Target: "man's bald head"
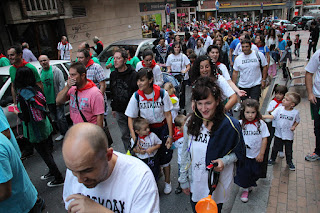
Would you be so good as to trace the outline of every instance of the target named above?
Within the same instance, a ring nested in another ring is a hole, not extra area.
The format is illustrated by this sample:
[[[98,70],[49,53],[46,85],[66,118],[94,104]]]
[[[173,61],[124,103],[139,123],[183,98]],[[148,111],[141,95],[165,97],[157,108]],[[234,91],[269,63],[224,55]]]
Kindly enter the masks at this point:
[[[104,150],[105,152],[108,148],[108,141],[106,136],[102,128],[96,125],[89,123],[85,122],[87,123],[80,123],[72,126],[66,134],[64,141],[63,149],[63,151],[65,147],[79,147],[88,144],[94,152],[96,154]]]
[[[87,42],[84,42],[80,43],[80,45],[78,47],[79,50],[84,49],[90,50],[90,46]]]
[[[49,63],[50,61],[47,55],[40,55],[38,59],[38,60],[40,64],[44,70],[48,70],[50,67],[50,63]]]

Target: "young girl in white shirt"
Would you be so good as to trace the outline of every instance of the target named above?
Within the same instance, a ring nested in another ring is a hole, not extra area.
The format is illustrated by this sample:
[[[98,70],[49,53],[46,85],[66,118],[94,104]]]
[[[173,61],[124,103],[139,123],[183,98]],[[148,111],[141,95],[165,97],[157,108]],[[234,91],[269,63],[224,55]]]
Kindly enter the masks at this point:
[[[159,159],[157,155],[156,154],[162,143],[162,142],[158,137],[157,135],[152,132],[150,132],[150,129],[149,124],[147,120],[143,118],[136,118],[133,122],[133,128],[136,134],[136,137],[135,142],[132,138],[131,141],[131,145],[133,150],[137,157],[147,164],[153,173],[154,176],[157,181],[160,169]]]
[[[235,183],[244,189],[241,195],[241,202],[248,202],[249,189],[250,191],[253,187],[257,186],[256,182],[261,176],[261,164],[263,161],[266,148],[267,144],[267,137],[269,136],[269,132],[266,123],[262,120],[262,117],[259,111],[259,104],[257,100],[251,99],[247,99],[242,102],[242,109],[240,113],[240,122],[242,126],[242,131],[246,147],[246,162],[244,168],[237,168],[237,174],[235,178]]]
[[[175,89],[172,83],[171,82],[167,82],[166,84],[165,82],[164,89],[167,91],[173,106],[172,110],[171,111],[172,117],[172,121],[174,121],[174,120],[178,114],[178,113],[180,109],[179,103],[179,99],[175,94]]]

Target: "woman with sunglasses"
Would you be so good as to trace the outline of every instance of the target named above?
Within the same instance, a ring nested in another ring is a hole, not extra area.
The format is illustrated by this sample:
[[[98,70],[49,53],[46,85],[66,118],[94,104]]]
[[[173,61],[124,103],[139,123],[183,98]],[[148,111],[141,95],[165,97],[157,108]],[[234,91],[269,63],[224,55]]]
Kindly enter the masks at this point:
[[[192,90],[192,100],[195,104],[195,109],[187,121],[184,130],[184,139],[182,151],[180,173],[179,181],[184,193],[190,196],[191,205],[194,213],[197,202],[203,198],[207,197],[209,193],[208,180],[208,172],[206,168],[209,164],[214,163],[219,164],[213,169],[217,172],[221,172],[217,186],[211,198],[218,204],[218,212],[221,212],[222,206],[228,199],[233,181],[233,173],[234,165],[237,160],[243,160],[245,156],[245,150],[243,138],[239,121],[225,114],[224,106],[222,102],[222,91],[212,78],[206,77],[200,77],[196,82]]]
[[[171,111],[173,108],[170,98],[168,94],[165,90],[154,84],[153,79],[154,81],[152,69],[144,67],[139,70],[137,74],[137,83],[139,90],[133,94],[130,100],[126,110],[125,115],[128,116],[128,126],[130,130],[131,136],[134,141],[136,140],[136,136],[133,127],[133,119],[140,117],[145,118],[148,122],[150,127],[150,131],[154,133],[159,137],[162,142],[160,149],[155,157],[159,157],[160,164],[163,169],[165,178],[165,184],[164,193],[169,194],[172,190],[170,178],[170,162],[172,158],[172,150],[170,150],[173,140],[173,135],[172,118]]]

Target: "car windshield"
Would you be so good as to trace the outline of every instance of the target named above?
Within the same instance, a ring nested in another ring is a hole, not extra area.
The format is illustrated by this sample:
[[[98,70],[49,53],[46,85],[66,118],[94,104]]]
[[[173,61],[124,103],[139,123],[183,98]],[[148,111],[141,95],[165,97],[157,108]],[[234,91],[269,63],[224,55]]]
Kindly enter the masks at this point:
[[[106,62],[109,58],[109,57],[113,56],[113,51],[117,49],[118,48],[122,48],[129,47],[129,46],[133,47],[134,51],[136,52],[136,51],[138,47],[138,45],[111,45],[107,47],[99,56],[100,63],[101,62]]]
[[[0,75],[0,88],[2,88],[4,84],[5,84],[9,77],[9,75]]]

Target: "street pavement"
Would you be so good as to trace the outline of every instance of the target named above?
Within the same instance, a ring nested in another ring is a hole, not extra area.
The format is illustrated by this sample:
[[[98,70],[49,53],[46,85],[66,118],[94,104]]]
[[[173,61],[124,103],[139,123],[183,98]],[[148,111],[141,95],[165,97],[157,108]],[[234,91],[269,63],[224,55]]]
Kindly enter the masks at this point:
[[[310,118],[310,114],[309,103],[307,99],[305,86],[291,86],[290,90],[299,92],[302,97],[302,102],[296,107],[300,111],[301,121],[295,133],[293,159],[296,166],[296,172],[289,171],[286,165],[285,159],[277,159],[277,164],[273,166],[268,166],[268,178],[258,180],[258,185],[249,196],[249,203],[242,203],[240,200],[241,189],[234,184],[231,195],[228,202],[224,204],[223,212],[241,213],[246,212],[254,213],[275,212],[319,212],[320,206],[320,166],[319,162],[306,162],[303,157],[308,153],[313,151],[315,142],[315,138],[313,132],[313,123]],[[48,172],[46,165],[36,152],[35,155],[23,162],[31,180],[37,189],[41,197],[45,198],[46,206],[45,212],[65,212],[62,196],[63,187],[50,188],[46,186],[47,181],[40,180],[40,176]],[[172,213],[192,212],[190,205],[189,197],[182,193],[177,195],[173,192],[177,185],[178,172],[177,159],[177,153],[174,151],[174,156],[171,162],[171,178],[173,190],[171,194],[167,195],[163,194],[164,184],[163,176],[158,182],[160,198],[160,208],[161,212]],[[290,33],[293,41],[295,33],[300,33],[302,41],[300,60],[294,62],[290,65],[295,76],[300,74],[304,75],[303,69],[306,64],[305,58],[306,58],[307,47],[306,42],[310,32],[299,31]],[[117,151],[124,153],[124,148],[121,139],[121,135],[115,119],[109,113],[108,120],[108,125],[114,141],[113,148]],[[274,83],[286,83],[282,78],[282,70],[280,69],[277,77],[268,88],[264,90],[261,101],[262,103],[261,113],[265,113],[265,109],[272,97],[271,93]],[[66,169],[61,152],[62,141],[55,142],[53,156],[61,172],[65,174]],[[303,84],[303,79],[294,80],[295,85]],[[235,118],[239,115],[235,113]]]

